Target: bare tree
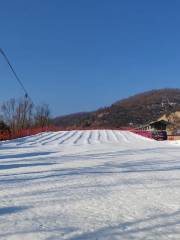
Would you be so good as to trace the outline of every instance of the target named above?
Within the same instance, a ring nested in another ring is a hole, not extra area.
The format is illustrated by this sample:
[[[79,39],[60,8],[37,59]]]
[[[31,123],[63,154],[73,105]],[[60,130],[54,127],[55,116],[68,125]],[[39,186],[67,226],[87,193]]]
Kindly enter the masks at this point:
[[[9,126],[12,132],[13,132],[27,128],[31,126],[33,121],[33,106],[32,102],[28,99],[22,99],[18,100],[14,99],[10,99],[9,101],[3,103],[1,107],[2,115],[3,115],[3,119]]]
[[[41,127],[43,128],[49,126],[50,122],[50,110],[49,105],[45,104],[42,105],[38,106],[37,106],[35,110],[34,118],[35,122],[35,126]]]
[[[20,99],[17,105],[16,110],[16,126],[17,130],[25,129],[31,127],[33,123],[33,103],[28,99]]]
[[[12,132],[15,132],[16,124],[16,100],[13,98],[8,101],[3,103],[1,107],[1,108],[3,119],[9,126]]]
[[[31,99],[23,98],[18,100],[13,98],[8,101],[4,102],[1,107],[2,120],[9,126],[12,133],[13,134],[20,130],[27,129],[33,127],[39,127],[43,128],[48,126],[50,123],[50,109],[48,105],[47,104],[43,104],[35,108],[33,104],[30,100]]]

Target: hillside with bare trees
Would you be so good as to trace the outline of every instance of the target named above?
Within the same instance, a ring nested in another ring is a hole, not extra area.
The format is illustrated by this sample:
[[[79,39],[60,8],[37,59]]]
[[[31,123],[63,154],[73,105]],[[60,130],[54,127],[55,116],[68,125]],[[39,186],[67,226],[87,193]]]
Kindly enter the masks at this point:
[[[158,90],[154,90],[135,95],[123,100],[118,101],[111,105],[111,106],[99,109],[93,112],[81,113],[73,114],[56,118],[52,121],[54,125],[64,127],[80,127],[85,128],[100,127],[130,127],[128,126],[137,127],[147,123],[151,121],[156,120],[165,114],[169,114],[180,110],[180,89],[162,89]]]

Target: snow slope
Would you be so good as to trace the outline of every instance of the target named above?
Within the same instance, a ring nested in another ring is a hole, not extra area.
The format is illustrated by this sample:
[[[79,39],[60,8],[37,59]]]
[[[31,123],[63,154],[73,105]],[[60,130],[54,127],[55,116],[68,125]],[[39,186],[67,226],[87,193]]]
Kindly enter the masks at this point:
[[[95,130],[90,131],[50,132],[16,140],[3,142],[0,147],[0,240],[7,240],[71,240],[86,239],[90,240],[103,239],[107,240],[128,239],[180,239],[180,156],[179,145],[166,142],[157,142],[125,131]]]

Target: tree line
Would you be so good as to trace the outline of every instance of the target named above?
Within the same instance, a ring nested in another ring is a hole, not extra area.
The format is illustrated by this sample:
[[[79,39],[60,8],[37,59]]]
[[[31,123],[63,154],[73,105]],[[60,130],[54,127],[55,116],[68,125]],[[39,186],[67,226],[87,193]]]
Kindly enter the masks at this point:
[[[45,128],[43,127],[48,127],[50,123],[50,113],[51,115],[50,109],[48,104],[44,104],[36,106],[35,106],[29,98],[23,98],[17,99],[13,98],[9,100],[2,103],[0,108],[1,114],[1,121],[3,121],[9,128],[12,133],[26,129],[38,127]]]

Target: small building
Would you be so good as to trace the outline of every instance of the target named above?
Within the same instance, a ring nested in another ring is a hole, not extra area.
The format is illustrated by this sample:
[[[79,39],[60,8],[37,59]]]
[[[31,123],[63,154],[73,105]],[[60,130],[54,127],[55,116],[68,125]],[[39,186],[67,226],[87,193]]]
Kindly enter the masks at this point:
[[[150,122],[150,123],[140,127],[141,130],[152,131],[165,131],[167,130],[167,126],[170,125],[170,122],[163,120],[156,120],[158,121]]]

